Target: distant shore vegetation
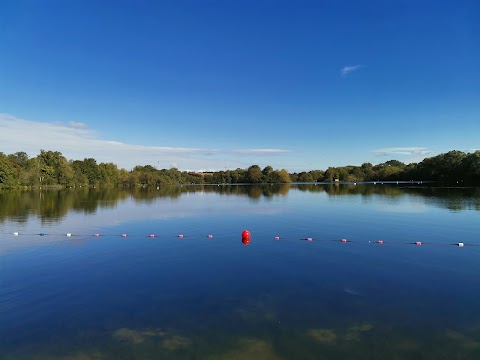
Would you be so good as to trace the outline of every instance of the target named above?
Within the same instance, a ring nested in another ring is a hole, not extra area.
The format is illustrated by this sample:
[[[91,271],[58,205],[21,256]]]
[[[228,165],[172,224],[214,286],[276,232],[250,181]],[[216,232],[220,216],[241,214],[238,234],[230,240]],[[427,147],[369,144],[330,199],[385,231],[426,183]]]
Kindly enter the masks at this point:
[[[98,163],[93,157],[82,160],[67,160],[61,152],[41,150],[37,156],[30,158],[24,151],[6,155],[0,151],[0,188],[48,187],[101,186],[134,187],[146,187],[181,184],[242,184],[309,182],[337,182],[394,181],[437,181],[446,183],[470,185],[480,185],[480,151],[469,153],[455,150],[432,157],[426,158],[422,162],[406,164],[397,160],[391,160],[375,165],[366,162],[359,166],[330,167],[325,170],[314,170],[297,173],[289,173],[286,169],[276,170],[269,166],[262,168],[257,165],[253,165],[246,169],[240,169],[211,172],[193,172],[181,171],[175,168],[165,169],[158,169],[150,165],[139,165],[130,170],[120,168],[114,163]]]

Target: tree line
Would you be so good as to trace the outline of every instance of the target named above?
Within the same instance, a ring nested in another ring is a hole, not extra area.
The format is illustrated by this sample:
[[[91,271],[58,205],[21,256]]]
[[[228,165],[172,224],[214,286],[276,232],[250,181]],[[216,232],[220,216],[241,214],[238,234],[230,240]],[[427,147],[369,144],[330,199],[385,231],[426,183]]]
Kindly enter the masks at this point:
[[[375,165],[366,162],[359,166],[330,167],[325,170],[312,170],[307,172],[291,173],[284,169],[276,170],[269,165],[262,169],[257,165],[253,165],[246,169],[240,169],[201,173],[182,171],[175,168],[165,169],[157,169],[150,165],[136,166],[130,171],[118,167],[113,163],[98,163],[93,157],[82,160],[67,160],[61,152],[41,150],[37,156],[30,158],[24,151],[6,155],[0,151],[0,187],[7,188],[53,186],[65,187],[76,186],[95,186],[146,187],[179,184],[217,184],[315,182],[327,182],[400,181],[417,180],[480,185],[480,151],[469,153],[455,150],[425,159],[418,163],[405,164],[397,160],[391,160]]]

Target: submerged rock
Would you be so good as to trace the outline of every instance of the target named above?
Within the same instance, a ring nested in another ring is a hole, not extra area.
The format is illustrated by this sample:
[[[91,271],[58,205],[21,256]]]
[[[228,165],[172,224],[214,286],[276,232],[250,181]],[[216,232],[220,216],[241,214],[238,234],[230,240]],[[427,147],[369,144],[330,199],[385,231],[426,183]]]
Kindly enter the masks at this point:
[[[156,337],[163,337],[167,333],[159,329],[151,329],[137,330],[126,328],[120,328],[113,333],[112,337],[118,341],[128,342],[134,344],[139,344],[143,343],[146,339]]]
[[[354,325],[349,327],[348,329],[345,337],[347,341],[360,341],[360,335],[365,332],[371,331],[374,327],[374,325],[370,323],[366,322],[363,323]]]
[[[328,344],[332,344],[336,342],[337,336],[335,332],[331,329],[325,329],[319,328],[321,329],[312,329],[307,332],[307,334],[315,340],[322,343]]]
[[[255,338],[243,338],[238,340],[233,349],[221,354],[214,354],[207,359],[212,360],[249,360],[253,359],[258,360],[281,360],[282,358],[277,355],[274,351],[272,345],[264,340]]]
[[[161,344],[162,347],[168,350],[175,350],[185,348],[190,346],[191,344],[191,340],[185,337],[174,335],[162,341]]]

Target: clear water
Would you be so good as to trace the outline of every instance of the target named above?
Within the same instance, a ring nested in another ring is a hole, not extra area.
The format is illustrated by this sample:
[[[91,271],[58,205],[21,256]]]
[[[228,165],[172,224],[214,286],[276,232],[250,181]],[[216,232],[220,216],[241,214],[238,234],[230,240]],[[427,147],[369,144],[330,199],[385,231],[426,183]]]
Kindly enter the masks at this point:
[[[39,192],[0,192],[0,359],[475,359],[480,358],[480,192],[476,189],[415,188],[397,185],[308,185],[268,186],[186,186],[147,191],[55,190]],[[241,243],[241,231],[251,230],[251,242],[247,247]],[[462,247],[450,245],[459,242],[475,245]],[[406,244],[422,240],[423,246]],[[381,239],[384,245],[372,243]],[[342,237],[352,241],[341,243]]]

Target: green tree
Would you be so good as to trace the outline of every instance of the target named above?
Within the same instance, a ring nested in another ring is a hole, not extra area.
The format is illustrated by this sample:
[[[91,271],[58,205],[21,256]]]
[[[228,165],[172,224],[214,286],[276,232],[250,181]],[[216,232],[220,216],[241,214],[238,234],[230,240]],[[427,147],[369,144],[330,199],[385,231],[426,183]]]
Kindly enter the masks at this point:
[[[361,170],[363,174],[363,177],[364,181],[371,181],[375,179],[374,174],[373,165],[370,163],[363,163],[360,167]]]
[[[29,185],[30,181],[29,182],[30,174],[30,160],[28,156],[25,152],[17,152],[7,156],[9,160],[13,166],[15,170],[15,178],[19,185]]]
[[[460,151],[456,150],[425,159],[417,165],[417,175],[424,180],[446,181],[451,182],[455,182],[463,178],[464,164],[464,160],[467,156],[466,154]]]
[[[259,166],[257,165],[253,165],[248,168],[247,173],[246,179],[248,183],[262,183],[263,181],[263,174]]]
[[[27,167],[29,164],[29,158],[27,154],[28,153],[21,151],[23,152],[17,152],[13,154],[8,155],[9,160],[14,164],[19,167],[23,168],[27,168]]]
[[[274,182],[272,176],[274,170],[271,166],[267,165],[262,171],[263,179],[264,182],[269,183]]]
[[[79,160],[75,160],[70,162],[70,164],[73,170],[74,175],[73,180],[73,184],[77,186],[81,186],[88,185],[88,179],[83,170],[84,164],[84,162]]]
[[[92,185],[98,183],[100,177],[98,176],[100,175],[97,163],[95,159],[93,158],[85,158],[82,165],[81,166],[80,170],[83,175],[87,178],[88,182],[88,184]]]
[[[320,182],[324,181],[324,171],[320,170],[312,170],[309,172],[313,180],[313,181]]]
[[[279,170],[281,171],[278,171],[280,183],[290,183],[291,181],[290,175],[287,170],[283,169]]]
[[[10,161],[7,156],[0,152],[0,187],[13,187],[18,185],[18,183],[15,177],[15,169],[11,162]]]
[[[110,186],[119,184],[119,170],[117,166],[113,163],[100,163],[98,166],[99,178],[99,182],[104,185]]]
[[[469,154],[463,159],[462,163],[462,167],[465,181],[470,184],[480,184],[480,151],[476,151],[473,153]]]
[[[333,167],[328,167],[324,174],[324,181],[328,182],[332,182],[336,180],[334,179],[338,179],[339,176],[337,168]]]
[[[67,185],[71,183],[74,177],[73,169],[67,159],[59,151],[49,151],[41,150],[37,158],[40,173],[39,176],[40,184],[51,185]]]
[[[311,174],[307,172],[302,172],[298,174],[298,178],[297,181],[300,182],[313,182],[314,180]]]

